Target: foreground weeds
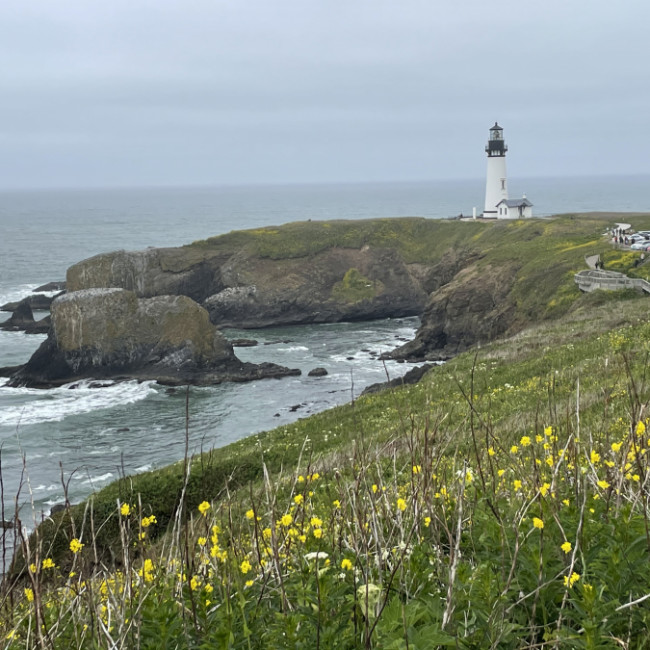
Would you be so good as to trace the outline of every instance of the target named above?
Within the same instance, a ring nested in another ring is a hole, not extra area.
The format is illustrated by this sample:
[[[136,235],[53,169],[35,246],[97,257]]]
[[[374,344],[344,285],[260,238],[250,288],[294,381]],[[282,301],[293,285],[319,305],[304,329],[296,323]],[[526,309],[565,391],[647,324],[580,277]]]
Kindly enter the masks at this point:
[[[423,386],[384,395],[385,415],[350,419],[348,435],[336,452],[318,456],[305,438],[297,461],[282,470],[264,465],[263,479],[190,506],[183,498],[166,535],[158,535],[158,514],[136,496],[115,502],[112,517],[120,532],[113,563],[102,563],[93,544],[99,529],[89,501],[84,526],[69,533],[66,553],[55,558],[48,554],[46,541],[23,537],[24,571],[4,586],[0,623],[2,646],[13,648],[646,648],[650,618],[649,448],[646,325],[548,349],[541,354],[506,365],[502,348],[494,347],[449,367]]]

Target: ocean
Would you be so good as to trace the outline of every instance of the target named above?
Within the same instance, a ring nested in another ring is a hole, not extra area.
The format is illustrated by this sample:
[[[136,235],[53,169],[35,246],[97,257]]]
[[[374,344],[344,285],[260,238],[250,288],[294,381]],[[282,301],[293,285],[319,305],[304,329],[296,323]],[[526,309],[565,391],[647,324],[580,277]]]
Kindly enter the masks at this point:
[[[484,190],[482,179],[410,183],[17,191],[0,191],[0,304],[20,299],[45,282],[64,279],[67,266],[98,253],[120,249],[135,250],[153,246],[176,246],[226,232],[300,220],[351,219],[406,216],[446,218],[481,210]],[[17,493],[24,523],[38,519],[55,504],[64,502],[64,482],[71,501],[76,502],[120,476],[153,469],[183,458],[185,439],[185,393],[151,383],[124,382],[97,389],[84,382],[73,390],[65,387],[43,391],[7,388],[0,378],[0,455],[5,518],[11,518]],[[417,317],[362,323],[322,325],[226,332],[229,337],[256,338],[260,343],[257,347],[235,349],[242,361],[270,361],[303,370],[301,377],[190,389],[190,451],[220,447],[253,433],[285,424],[357,397],[366,385],[404,374],[408,365],[378,361],[372,353],[388,350],[413,337],[418,325]],[[535,215],[593,211],[650,211],[650,176],[509,180],[511,197],[525,195],[533,202]],[[26,362],[45,336],[0,331],[0,367]],[[329,371],[324,378],[309,378],[306,372],[320,365]]]

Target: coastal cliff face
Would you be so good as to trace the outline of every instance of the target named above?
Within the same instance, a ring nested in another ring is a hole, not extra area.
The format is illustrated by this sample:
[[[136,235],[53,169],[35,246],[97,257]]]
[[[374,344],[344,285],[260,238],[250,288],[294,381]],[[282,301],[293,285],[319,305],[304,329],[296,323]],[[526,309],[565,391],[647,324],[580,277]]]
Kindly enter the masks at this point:
[[[385,318],[420,314],[425,306],[428,292],[424,288],[428,270],[407,264],[395,248],[363,245],[357,248],[329,247],[311,254],[278,258],[262,255],[251,246],[238,246],[225,251],[209,247],[189,246],[176,249],[154,249],[132,252],[120,251],[98,255],[71,266],[66,275],[69,292],[92,288],[125,288],[141,298],[169,294],[187,296],[202,304],[208,311],[212,322],[221,326],[252,328],[301,323],[316,323]]]
[[[141,300],[132,292],[118,288],[81,290],[61,296],[51,304],[52,325],[47,339],[27,363],[11,377],[9,384],[15,386],[50,387],[83,378],[124,378],[153,379],[166,384],[211,384],[223,381],[238,381],[291,374],[288,369],[270,364],[261,366],[242,363],[234,354],[232,347],[210,321],[208,313],[199,305],[186,296],[160,296]]]
[[[490,341],[506,333],[513,324],[515,308],[511,293],[518,269],[515,264],[504,265],[497,269],[489,267],[479,270],[475,265],[462,270],[447,284],[432,294],[422,318],[422,323],[416,334],[416,338],[384,356],[390,358],[414,361],[447,359],[478,343]]]
[[[583,267],[585,254],[604,254],[610,247],[601,234],[613,215],[567,215],[561,218],[513,220],[497,222],[434,220],[412,218],[293,223],[278,227],[235,232],[176,248],[107,253],[72,265],[67,274],[68,290],[121,287],[142,298],[168,294],[192,298],[206,309],[213,324],[244,328],[422,315],[422,324],[415,339],[390,355],[411,360],[447,358],[477,343],[520,330],[531,322],[563,315],[580,296],[572,275]]]

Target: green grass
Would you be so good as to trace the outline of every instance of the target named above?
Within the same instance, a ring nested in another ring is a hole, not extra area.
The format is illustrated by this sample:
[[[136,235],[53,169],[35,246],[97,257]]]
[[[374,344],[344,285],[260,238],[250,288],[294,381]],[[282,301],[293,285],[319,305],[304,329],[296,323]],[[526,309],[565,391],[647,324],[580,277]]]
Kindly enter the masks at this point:
[[[420,384],[371,396],[192,459],[187,482],[182,464],[121,480],[41,526],[26,549],[27,565],[6,588],[0,626],[8,647],[37,646],[39,625],[59,647],[154,647],[163,642],[171,647],[403,647],[407,638],[411,647],[613,647],[623,637],[630,648],[646,647],[647,607],[631,603],[650,593],[650,540],[646,534],[650,442],[644,426],[650,394],[646,375],[650,336],[645,298],[627,296],[623,301],[588,295],[568,316],[462,355],[429,373]],[[77,554],[69,549],[73,537],[85,545]],[[143,529],[141,521],[153,514],[158,522]]]
[[[120,479],[82,503],[45,521],[24,544],[1,593],[0,636],[6,647],[406,648],[488,648],[621,647],[646,648],[650,586],[650,440],[648,363],[650,346],[647,300],[634,292],[575,294],[572,275],[588,253],[612,251],[599,236],[606,218],[566,218],[506,224],[445,224],[437,236],[478,248],[486,265],[517,264],[517,309],[540,323],[510,338],[468,352],[429,372],[420,384],[360,398],[354,402],[156,471]],[[390,242],[396,229],[395,220],[356,223],[333,235],[334,225],[318,224],[321,241]],[[403,220],[410,238],[397,237],[410,255],[423,254],[435,229],[423,220]],[[282,247],[271,231],[231,235],[280,254]],[[345,291],[363,290],[363,279],[350,271]],[[294,224],[289,230],[298,238],[309,225]]]

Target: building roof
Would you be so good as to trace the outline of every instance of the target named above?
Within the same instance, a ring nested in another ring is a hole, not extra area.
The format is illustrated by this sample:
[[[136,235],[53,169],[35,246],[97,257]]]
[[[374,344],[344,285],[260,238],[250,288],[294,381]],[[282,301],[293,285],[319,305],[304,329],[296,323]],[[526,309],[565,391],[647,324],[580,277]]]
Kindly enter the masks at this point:
[[[489,129],[491,130],[503,130],[501,126],[500,127],[496,121],[495,122],[494,126]]]
[[[508,208],[524,206],[525,207],[531,207],[534,205],[525,197],[521,199],[502,199],[497,205],[497,207],[502,204],[505,204]]]

